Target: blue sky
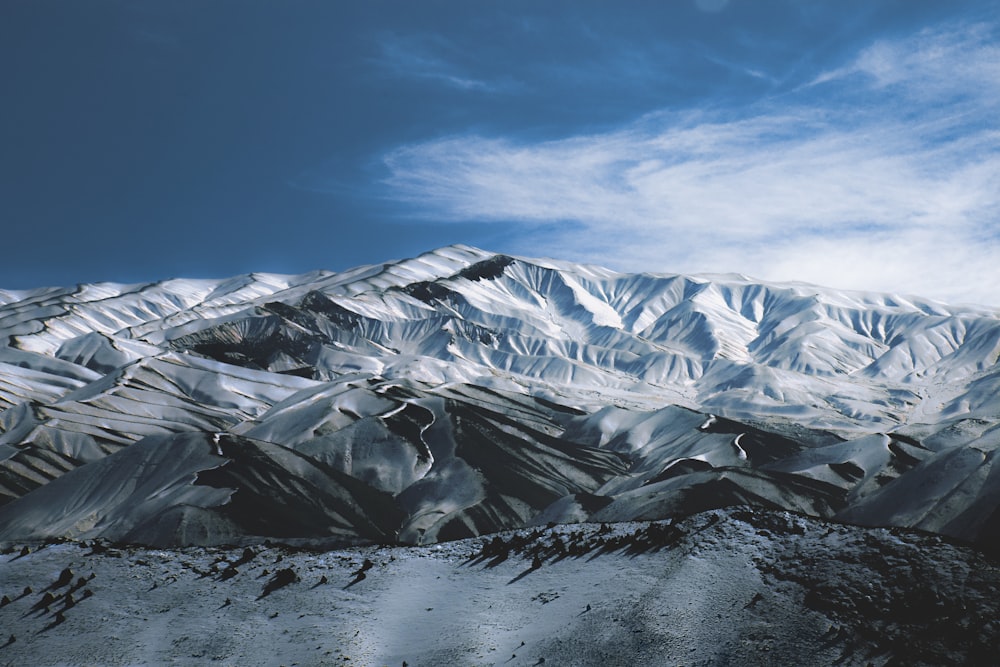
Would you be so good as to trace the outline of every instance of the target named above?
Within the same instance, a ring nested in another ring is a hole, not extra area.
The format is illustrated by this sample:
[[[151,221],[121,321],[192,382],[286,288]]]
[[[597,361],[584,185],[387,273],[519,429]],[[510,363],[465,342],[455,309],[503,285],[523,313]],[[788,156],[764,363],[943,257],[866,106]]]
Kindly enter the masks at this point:
[[[672,0],[668,2],[331,1],[173,0],[6,0],[0,4],[0,219],[4,249],[0,287],[15,288],[105,280],[132,282],[179,276],[218,277],[253,271],[297,273],[319,268],[338,269],[413,255],[445,244],[465,243],[503,252],[592,262],[627,271],[725,272],[1000,305],[1000,11],[992,1],[850,0]]]

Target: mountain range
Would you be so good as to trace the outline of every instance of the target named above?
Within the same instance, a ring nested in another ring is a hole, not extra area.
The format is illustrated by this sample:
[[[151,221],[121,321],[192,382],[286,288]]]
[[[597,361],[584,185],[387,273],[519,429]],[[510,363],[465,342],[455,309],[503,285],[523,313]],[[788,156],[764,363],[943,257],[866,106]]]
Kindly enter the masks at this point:
[[[452,245],[414,258],[347,270],[290,276],[256,273],[223,280],[175,280],[132,285],[106,283],[0,293],[0,542],[97,538],[154,546],[238,544],[275,540],[291,544],[424,544],[546,524],[664,519],[740,504],[862,525],[916,528],[995,549],[1000,546],[1000,469],[993,469],[1000,438],[1000,308],[948,305],[912,296],[840,291],[799,283],[766,283],[738,275],[623,274],[592,266],[503,255]]]

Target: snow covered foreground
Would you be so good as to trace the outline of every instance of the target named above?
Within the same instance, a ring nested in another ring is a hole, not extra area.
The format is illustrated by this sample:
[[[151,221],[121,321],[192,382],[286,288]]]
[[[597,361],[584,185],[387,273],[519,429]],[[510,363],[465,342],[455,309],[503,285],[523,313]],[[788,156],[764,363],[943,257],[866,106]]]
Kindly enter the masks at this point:
[[[189,548],[169,551],[111,547],[103,543],[58,543],[0,555],[0,591],[9,601],[0,607],[0,663],[37,666],[74,664],[365,665],[880,665],[994,664],[1000,636],[997,564],[976,552],[926,535],[821,522],[781,512],[738,509],[710,511],[677,523],[584,525],[516,532],[425,547],[369,547],[318,553],[261,545],[246,549]]]
[[[742,276],[625,275],[590,266],[504,256],[456,245],[410,259],[345,271],[289,276],[254,274],[223,280],[176,280],[144,285],[103,284],[0,293],[0,502],[0,542],[98,538],[157,547],[281,542],[329,547],[357,544],[427,544],[554,522],[655,520],[736,505],[776,508],[863,525],[914,527],[996,549],[1000,511],[1000,470],[993,467],[1000,441],[1000,311],[978,307],[954,307],[914,297],[834,291],[809,285],[759,283]]]

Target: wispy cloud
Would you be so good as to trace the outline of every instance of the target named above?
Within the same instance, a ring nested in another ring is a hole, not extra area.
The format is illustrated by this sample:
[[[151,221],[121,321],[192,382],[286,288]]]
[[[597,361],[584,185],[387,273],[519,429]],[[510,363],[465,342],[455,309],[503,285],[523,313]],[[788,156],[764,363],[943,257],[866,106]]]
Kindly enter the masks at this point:
[[[457,46],[440,35],[428,34],[400,35],[388,33],[380,36],[378,43],[381,55],[373,61],[376,65],[398,77],[435,82],[445,86],[467,91],[500,92],[508,91],[516,88],[515,82],[508,80],[484,80],[471,75],[461,61],[469,56],[460,53]]]
[[[981,23],[936,30],[926,29],[904,40],[877,42],[862,50],[853,61],[842,67],[820,74],[814,83],[858,78],[869,88],[880,90],[890,88],[908,98],[940,103],[953,95],[995,95],[1000,84],[1000,48],[997,44],[997,26]]]
[[[706,59],[712,63],[741,75],[764,81],[771,84],[777,84],[778,80],[761,69],[747,66],[743,64],[736,63],[722,57],[713,55],[707,55]]]
[[[797,279],[845,287],[879,289],[924,294],[945,299],[1000,303],[1000,164],[1000,62],[994,25],[977,25],[922,32],[908,38],[871,44],[843,66],[821,74],[797,92],[740,109],[653,113],[616,131],[528,144],[500,137],[456,136],[400,147],[384,157],[390,174],[386,182],[394,196],[437,219],[519,223],[530,238],[519,251],[579,258],[632,270],[683,271],[737,271],[768,279]],[[570,229],[548,223],[576,222]]]

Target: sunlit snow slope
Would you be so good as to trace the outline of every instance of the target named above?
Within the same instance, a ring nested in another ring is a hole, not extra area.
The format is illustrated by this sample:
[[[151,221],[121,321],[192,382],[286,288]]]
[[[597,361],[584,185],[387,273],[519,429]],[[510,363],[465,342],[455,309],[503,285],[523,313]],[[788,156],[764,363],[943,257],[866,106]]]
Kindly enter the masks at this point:
[[[411,259],[345,271],[289,276],[254,274],[223,280],[176,280],[144,285],[101,284],[0,294],[0,540],[101,537],[157,545],[236,542],[269,538],[291,541],[425,543],[539,523],[663,518],[726,505],[752,504],[872,525],[912,526],[995,546],[1000,512],[1000,468],[992,469],[1000,438],[1000,311],[892,295],[834,291],[805,284],[766,284],[739,276],[626,275],[594,267],[500,255],[454,245]]]

